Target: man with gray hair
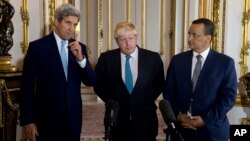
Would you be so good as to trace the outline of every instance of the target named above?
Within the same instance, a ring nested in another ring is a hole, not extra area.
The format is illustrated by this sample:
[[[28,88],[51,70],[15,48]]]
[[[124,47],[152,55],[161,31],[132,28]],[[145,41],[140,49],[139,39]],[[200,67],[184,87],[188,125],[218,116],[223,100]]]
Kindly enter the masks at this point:
[[[20,118],[21,126],[23,126],[24,139],[30,141],[80,141],[80,136],[82,124],[82,103],[80,90],[81,82],[89,86],[93,86],[95,82],[96,78],[95,74],[88,60],[88,57],[86,51],[86,46],[81,43],[75,38],[77,40],[74,40],[76,28],[80,19],[80,15],[78,10],[70,4],[63,4],[57,8],[55,12],[55,27],[53,32],[46,36],[30,43],[27,54],[24,60],[23,72],[20,99]]]

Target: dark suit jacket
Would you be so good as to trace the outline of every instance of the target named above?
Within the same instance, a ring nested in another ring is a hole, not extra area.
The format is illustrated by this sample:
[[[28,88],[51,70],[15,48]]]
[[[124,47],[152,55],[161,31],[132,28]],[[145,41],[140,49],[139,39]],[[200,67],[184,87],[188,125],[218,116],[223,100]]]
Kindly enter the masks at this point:
[[[177,55],[173,57],[170,64],[167,72],[166,81],[166,88],[164,93],[164,97],[168,99],[172,106],[174,112],[177,117],[179,112],[187,112],[190,102],[190,98],[193,95],[194,100],[192,106],[192,111],[194,116],[197,115],[201,116],[205,123],[206,127],[196,130],[197,136],[205,138],[211,141],[227,141],[229,136],[229,123],[226,115],[229,110],[234,106],[237,90],[237,80],[235,68],[233,59],[225,55],[216,52],[212,50],[210,50],[202,69],[194,91],[192,94],[191,72],[192,60],[192,54],[193,56],[192,50]]]
[[[162,91],[164,83],[164,75],[163,64],[159,54],[146,50],[142,49],[138,47],[138,77],[136,83],[134,87],[131,96],[126,87],[122,78],[121,63],[120,49],[117,49],[102,53],[100,57],[96,66],[97,81],[97,85],[95,87],[95,91],[100,98],[106,102],[111,99],[119,102],[119,109],[116,133],[120,136],[120,141],[121,141],[123,137],[127,136],[128,131],[124,131],[124,127],[129,124],[130,116],[132,116],[132,120],[135,125],[135,129],[139,136],[141,141],[148,141],[150,137],[157,137],[158,125],[156,112],[157,106],[155,105],[155,101]]]
[[[68,80],[66,81],[56,41],[53,33],[50,34],[29,44],[27,55],[25,56],[23,70],[20,103],[21,125],[25,125],[30,123],[34,123],[37,125],[39,134],[47,140],[59,140],[61,136],[65,134],[61,131],[65,126],[69,127],[69,132],[65,133],[77,138],[80,137],[82,122],[82,105],[80,89],[81,82],[90,86],[94,84],[96,78],[95,73],[92,69],[88,60],[85,68],[81,68],[71,51],[68,52]],[[83,53],[87,57],[85,45],[81,44]]]

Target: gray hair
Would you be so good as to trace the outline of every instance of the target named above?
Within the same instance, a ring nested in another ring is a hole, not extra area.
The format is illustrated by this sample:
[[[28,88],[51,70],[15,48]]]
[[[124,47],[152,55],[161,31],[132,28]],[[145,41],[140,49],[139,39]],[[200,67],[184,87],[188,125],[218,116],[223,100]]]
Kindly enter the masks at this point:
[[[65,3],[61,5],[55,10],[55,16],[54,14],[55,20],[56,18],[59,22],[63,20],[63,18],[68,16],[72,16],[77,17],[80,21],[80,12],[72,5],[68,3]]]

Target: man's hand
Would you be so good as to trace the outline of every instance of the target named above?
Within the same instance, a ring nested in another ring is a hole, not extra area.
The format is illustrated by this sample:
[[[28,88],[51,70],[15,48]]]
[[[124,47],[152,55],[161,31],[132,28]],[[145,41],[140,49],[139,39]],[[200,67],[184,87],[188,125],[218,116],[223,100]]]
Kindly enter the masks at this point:
[[[195,130],[199,127],[201,127],[205,125],[203,119],[199,116],[189,116],[185,114],[179,114],[177,118],[177,122],[178,120],[184,128],[189,128]]]
[[[76,40],[75,41],[70,43],[69,46],[70,51],[72,52],[78,61],[82,61],[84,58],[84,56],[82,54],[82,49],[80,43],[79,45],[78,34],[75,34],[75,38]]]
[[[28,141],[36,141],[36,136],[38,136],[37,128],[35,124],[33,123],[29,124],[28,124],[23,127],[23,131],[24,139]]]
[[[201,127],[205,125],[204,121],[203,120],[200,116],[192,116],[192,125],[197,128],[197,127]]]

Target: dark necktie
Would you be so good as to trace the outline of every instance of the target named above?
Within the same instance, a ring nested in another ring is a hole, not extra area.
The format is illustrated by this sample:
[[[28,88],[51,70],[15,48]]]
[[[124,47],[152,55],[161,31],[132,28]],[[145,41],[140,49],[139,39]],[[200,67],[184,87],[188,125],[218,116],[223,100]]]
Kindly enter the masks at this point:
[[[193,88],[193,92],[196,86],[197,80],[198,80],[201,69],[201,60],[202,56],[201,55],[197,55],[196,58],[197,58],[197,62],[195,66],[195,68],[193,74],[192,82]]]
[[[66,41],[61,41],[61,48],[60,53],[61,59],[63,66],[64,71],[66,79],[67,79],[67,70],[68,66],[66,53],[65,48]]]
[[[130,55],[126,55],[125,71],[125,83],[128,90],[130,94],[131,94],[133,87],[133,79],[130,65],[129,61],[131,57]]]

